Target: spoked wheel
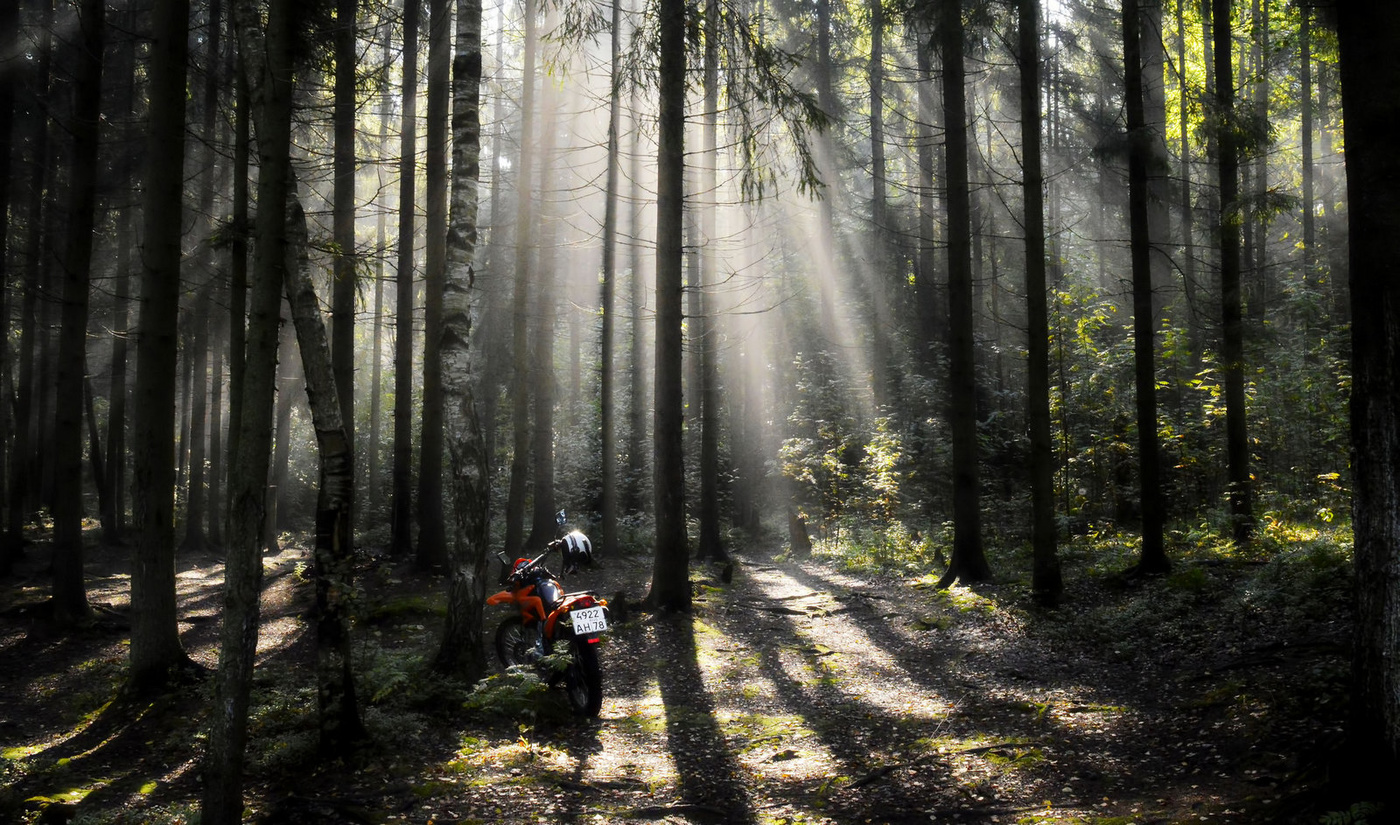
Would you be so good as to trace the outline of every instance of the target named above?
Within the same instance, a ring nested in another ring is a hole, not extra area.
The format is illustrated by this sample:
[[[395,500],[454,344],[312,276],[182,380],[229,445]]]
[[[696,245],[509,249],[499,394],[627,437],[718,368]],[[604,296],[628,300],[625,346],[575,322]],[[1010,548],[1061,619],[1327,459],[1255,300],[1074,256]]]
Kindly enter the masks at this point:
[[[518,614],[503,620],[496,630],[495,646],[498,656],[504,667],[529,664],[528,654],[534,646],[533,632],[525,629],[522,619]]]
[[[576,714],[592,717],[598,716],[601,710],[602,700],[601,675],[596,646],[583,639],[577,639],[570,642],[571,660],[565,674],[565,689],[571,706]]]

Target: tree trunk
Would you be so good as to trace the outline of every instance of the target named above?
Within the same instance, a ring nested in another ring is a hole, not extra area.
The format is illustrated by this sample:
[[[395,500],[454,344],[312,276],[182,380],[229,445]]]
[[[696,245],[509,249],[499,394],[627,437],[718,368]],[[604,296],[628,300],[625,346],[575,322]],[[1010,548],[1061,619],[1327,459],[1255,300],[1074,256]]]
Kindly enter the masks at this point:
[[[176,490],[177,502],[182,502],[183,494],[187,495],[187,483],[189,467],[191,410],[194,359],[191,357],[194,346],[195,332],[190,314],[186,313],[179,316],[179,324],[181,328],[178,363],[179,373],[178,400],[178,432],[176,448]]]
[[[1273,277],[1267,264],[1269,216],[1265,204],[1269,186],[1268,167],[1268,153],[1262,145],[1256,145],[1255,157],[1250,166],[1253,178],[1252,200],[1254,205],[1249,209],[1248,226],[1254,232],[1253,252],[1246,258],[1251,269],[1254,296],[1252,301],[1246,301],[1255,329],[1262,328],[1274,290]],[[1269,65],[1273,50],[1270,43],[1270,16],[1268,11],[1260,8],[1259,0],[1255,0],[1252,39],[1256,53],[1256,76],[1254,86],[1254,115],[1268,122],[1269,84]]]
[[[648,408],[645,387],[643,310],[647,299],[643,271],[643,205],[646,199],[642,175],[641,153],[640,90],[634,85],[632,104],[632,137],[630,178],[632,182],[632,209],[630,217],[631,244],[630,317],[631,334],[629,360],[629,415],[625,506],[628,512],[645,513],[646,505],[643,490],[646,471],[645,448]]]
[[[83,390],[84,412],[87,424],[86,434],[89,447],[88,457],[99,502],[99,512],[105,512],[109,507],[109,491],[104,463],[105,459],[95,406],[94,393],[91,379],[85,376]]]
[[[1166,144],[1165,42],[1162,24],[1162,0],[1139,0],[1139,42],[1142,55],[1142,80],[1146,150],[1148,154],[1146,183],[1152,293],[1154,318],[1160,317],[1172,287],[1173,262],[1169,253],[1171,192],[1170,164]]]
[[[158,0],[152,10],[153,43],[148,61],[150,106],[143,205],[141,310],[138,323],[137,368],[134,408],[145,412],[133,418],[133,517],[139,537],[133,551],[131,603],[141,607],[132,614],[130,682],[139,691],[157,690],[189,663],[178,636],[175,570],[174,497],[175,473],[175,407],[182,224],[187,36],[189,12],[187,0]]]
[[[404,14],[403,77],[398,244],[397,287],[395,333],[395,375],[394,438],[392,475],[393,483],[391,526],[391,553],[405,557],[412,549],[412,403],[413,283],[414,269],[417,120],[416,109],[418,66],[418,35],[421,0],[406,0]]]
[[[348,443],[354,445],[354,417],[355,317],[357,290],[356,216],[355,191],[356,159],[355,143],[357,60],[357,0],[335,0],[336,19],[332,34],[334,63],[333,112],[333,237],[336,247],[333,263],[331,354],[339,396],[340,416]],[[353,500],[345,505],[353,511]]]
[[[498,426],[497,413],[501,398],[502,375],[510,364],[508,337],[502,333],[504,321],[513,321],[503,305],[510,294],[506,279],[497,279],[484,287],[481,302],[481,325],[475,334],[482,343],[481,359],[484,363],[478,381],[479,421],[483,430],[484,448],[488,457],[495,456]],[[496,95],[491,120],[497,125],[492,139],[491,178],[488,206],[490,218],[488,225],[483,271],[496,272],[500,267],[499,261],[511,235],[502,201],[506,133],[508,128],[506,112],[509,101],[505,95]],[[497,6],[496,23],[497,30],[503,29],[506,23],[506,0],[500,0]],[[497,37],[495,44],[494,64],[504,65],[504,38]]]
[[[1227,124],[1217,139],[1219,151],[1220,233],[1222,318],[1222,371],[1224,375],[1229,490],[1228,497],[1236,542],[1248,542],[1254,529],[1246,415],[1241,285],[1240,226],[1244,213],[1238,194],[1239,151],[1234,130],[1234,78],[1232,62],[1232,31],[1229,0],[1212,0],[1216,91],[1215,100],[1221,123]]]
[[[506,514],[505,553],[512,557],[519,555],[524,545],[524,526],[530,455],[529,416],[530,411],[528,318],[532,271],[533,240],[532,191],[534,157],[532,150],[535,128],[535,84],[537,36],[536,0],[523,0],[524,41],[519,162],[517,172],[517,203],[511,340],[513,368],[511,385],[513,446]]]
[[[247,739],[248,707],[260,620],[263,539],[278,342],[278,326],[286,258],[286,206],[290,189],[290,165],[292,94],[295,79],[292,58],[296,14],[291,0],[270,0],[264,26],[257,0],[235,0],[231,8],[256,122],[259,165],[254,263],[242,382],[242,405],[235,461],[231,461],[229,523],[219,663],[213,691],[208,742],[205,757],[201,820],[204,825],[234,825],[242,820],[243,765]]]
[[[249,195],[249,163],[251,120],[251,100],[243,60],[240,55],[240,68],[234,77],[236,110],[234,129],[232,228],[229,305],[229,434],[225,457],[230,470],[228,496],[216,504],[223,515],[226,532],[228,526],[227,519],[231,502],[233,465],[238,454],[238,438],[241,431],[242,393],[246,346],[246,334],[248,242],[251,232],[248,213]]]
[[[268,554],[280,553],[280,532],[286,524],[286,498],[288,494],[291,432],[291,414],[300,382],[294,358],[280,358],[277,367],[274,441],[265,525],[264,546]],[[285,307],[279,321],[280,351],[290,352],[295,343],[295,333],[290,317],[285,317]]]
[[[869,0],[871,39],[871,50],[868,69],[870,100],[871,165],[872,183],[871,217],[872,221],[870,267],[867,277],[873,308],[871,328],[872,353],[871,358],[871,381],[876,408],[886,407],[892,399],[890,337],[891,322],[886,285],[891,279],[892,257],[892,235],[886,198],[887,178],[884,115],[884,45],[885,31],[884,0]]]
[[[1032,506],[1033,591],[1038,602],[1052,606],[1058,602],[1062,589],[1054,508],[1054,459],[1050,422],[1049,344],[1043,191],[1044,179],[1041,156],[1040,59],[1040,0],[1018,0],[1019,55],[1023,180],[1028,351],[1027,388]]]
[[[209,459],[207,507],[207,525],[206,544],[215,548],[222,547],[223,497],[222,483],[224,468],[222,411],[224,370],[223,346],[227,324],[225,319],[216,312],[211,321],[211,345],[208,350],[211,363],[209,418],[209,438],[208,455]]]
[[[49,120],[45,114],[50,83],[50,59],[53,23],[52,0],[39,0],[37,13],[40,17],[32,76],[32,90],[28,100],[32,131],[30,135],[31,169],[26,185],[26,253],[20,311],[19,375],[15,392],[14,439],[8,489],[9,508],[4,545],[7,559],[12,560],[22,556],[24,543],[23,528],[37,508],[38,477],[35,471],[33,456],[36,424],[34,408],[38,392],[34,375],[36,340],[40,332],[37,317],[38,299],[40,291],[40,263],[44,256],[43,216],[48,168]]]
[[[110,494],[100,515],[104,545],[114,547],[125,543],[125,504],[127,445],[126,434],[128,382],[128,345],[130,306],[130,238],[134,231],[131,224],[132,208],[122,208],[116,258],[118,270],[113,287],[112,338],[112,360],[111,365],[104,482]]]
[[[692,321],[698,331],[699,386],[700,452],[699,557],[723,560],[728,555],[723,543],[720,520],[719,491],[719,382],[716,339],[718,333],[716,299],[718,272],[717,253],[711,244],[717,241],[716,202],[718,198],[717,169],[717,120],[719,104],[719,62],[720,12],[718,0],[706,0],[704,61],[703,68],[704,95],[699,189],[704,203],[701,214],[701,266],[699,288],[700,309]]]
[[[82,451],[86,344],[98,160],[105,5],[103,0],[83,0],[78,7],[81,47],[72,51],[78,60],[72,80],[73,104],[69,128],[73,141],[67,213],[68,242],[63,255],[63,303],[58,358],[56,423],[52,457],[57,466],[54,505],[53,604],[55,621],[61,625],[75,625],[86,620],[90,614],[84,580]]]
[[[615,361],[617,268],[616,263],[620,152],[621,93],[622,1],[612,2],[610,54],[610,76],[612,84],[609,100],[609,113],[604,215],[602,245],[600,313],[601,317],[600,344],[600,397],[602,532],[598,546],[604,557],[615,557],[619,548],[617,427],[616,422],[616,365]]]
[[[0,76],[0,181],[5,182],[0,187],[0,284],[10,285],[9,257],[12,248],[9,235],[11,197],[11,155],[16,143],[14,126],[20,113],[15,104],[15,90],[20,73],[7,66]],[[9,393],[10,366],[12,362],[10,351],[11,320],[10,289],[0,289],[0,393]],[[0,6],[0,54],[14,55],[19,53],[20,31],[18,0],[1,0]],[[5,485],[9,477],[6,448],[13,425],[11,404],[0,402],[0,462],[0,506],[9,502]],[[10,542],[0,535],[0,577],[10,573],[12,562]]]
[[[1316,261],[1316,236],[1314,170],[1314,122],[1311,36],[1311,9],[1305,6],[1299,9],[1299,54],[1301,173],[1302,270],[1305,296],[1304,307],[1304,355],[1310,364],[1316,359],[1317,329],[1326,315],[1318,311],[1326,305],[1321,299]]]
[[[440,350],[442,331],[442,296],[445,283],[447,218],[447,141],[451,20],[447,15],[448,0],[430,0],[426,142],[426,211],[425,216],[426,250],[424,284],[424,330],[423,385],[418,502],[419,535],[416,550],[416,564],[422,570],[441,570],[446,564],[446,538],[443,508],[443,425],[442,366]]]
[[[950,414],[953,460],[953,506],[954,540],[950,567],[937,584],[944,588],[961,579],[964,583],[987,580],[991,574],[982,545],[980,517],[980,489],[977,426],[973,291],[970,245],[972,232],[968,172],[969,157],[962,16],[960,2],[943,3],[938,24],[942,60],[945,137],[945,179],[947,183],[949,316],[950,338]]]
[[[933,121],[936,109],[933,92],[933,75],[930,36],[920,31],[917,48],[919,116],[918,127],[919,203],[919,236],[917,294],[919,363],[927,376],[934,376],[938,350],[946,335],[946,321],[941,310],[947,307],[946,296],[940,296],[941,288],[937,281],[937,249],[935,241],[935,139]]]
[[[1342,3],[1336,8],[1345,127],[1346,164],[1349,210],[1353,390],[1351,400],[1354,553],[1356,609],[1353,640],[1352,689],[1347,731],[1350,742],[1343,753],[1351,759],[1351,770],[1337,774],[1351,777],[1368,795],[1377,789],[1373,777],[1393,775],[1400,764],[1400,663],[1395,654],[1395,640],[1400,637],[1400,579],[1395,573],[1400,557],[1400,373],[1400,269],[1392,246],[1400,230],[1400,207],[1394,182],[1400,178],[1400,157],[1394,148],[1394,125],[1400,118],[1400,52],[1394,47],[1400,36],[1400,6],[1389,3]]]
[[[1160,574],[1169,568],[1163,539],[1164,515],[1161,488],[1155,386],[1154,306],[1151,267],[1152,250],[1148,214],[1148,167],[1153,137],[1145,122],[1142,79],[1141,22],[1136,0],[1124,0],[1122,11],[1125,75],[1125,94],[1129,148],[1128,165],[1130,239],[1134,318],[1134,356],[1142,529],[1142,549],[1136,572],[1143,574]]]
[[[554,83],[544,85],[541,103],[541,144],[539,150],[541,207],[535,213],[533,221],[540,229],[540,239],[536,250],[532,285],[534,306],[530,316],[533,327],[531,333],[529,385],[532,389],[533,427],[530,431],[532,505],[530,527],[525,546],[529,548],[542,547],[553,539],[556,530],[555,513],[554,410],[557,392],[554,364],[555,330],[558,312],[557,286],[558,253],[557,244],[559,217],[554,209],[545,205],[545,189],[555,177],[556,144],[555,111],[557,98]],[[554,18],[551,13],[546,19],[548,24]]]
[[[306,221],[300,202],[293,197],[288,208],[287,257],[284,271],[286,296],[291,308],[320,461],[314,544],[316,608],[315,613],[320,749],[327,756],[340,756],[367,739],[361,720],[351,665],[351,631],[354,585],[354,559],[352,509],[354,481],[354,452],[341,415],[343,397],[338,393],[333,359],[317,297],[311,284]]]
[[[135,206],[128,204],[121,207],[117,225],[116,274],[112,289],[113,297],[111,322],[112,350],[106,441],[106,485],[109,491],[108,506],[101,515],[104,544],[114,547],[125,543],[128,449],[129,353],[128,340],[131,335],[131,271],[133,266],[132,241],[136,234],[134,222]],[[130,37],[120,40],[112,72],[119,80],[119,101],[114,112],[117,118],[131,117],[135,103],[135,61],[136,39]],[[137,11],[129,6],[119,23],[133,31],[137,24]],[[121,134],[121,139],[135,143],[134,128]],[[0,171],[0,180],[8,180],[8,175]],[[124,174],[124,184],[135,185]],[[0,238],[5,235],[0,227]]]
[[[1178,129],[1180,136],[1179,180],[1180,188],[1180,257],[1182,274],[1185,322],[1188,331],[1189,369],[1186,377],[1189,381],[1200,372],[1204,347],[1205,334],[1200,320],[1196,260],[1197,253],[1194,242],[1194,213],[1192,198],[1191,157],[1189,139],[1189,106],[1179,106]],[[1178,42],[1177,61],[1179,66],[1185,66],[1187,38],[1183,9],[1187,0],[1178,0],[1176,7],[1176,22]],[[1179,73],[1178,96],[1180,100],[1188,100],[1188,87],[1185,73]]]
[[[376,272],[375,277],[371,366],[368,460],[368,493],[365,499],[377,511],[369,515],[376,520],[382,516],[380,489],[381,458],[380,454],[383,372],[383,324],[385,273],[385,260],[388,254],[386,210],[380,209],[378,213],[376,236]],[[388,145],[388,122],[391,111],[391,96],[386,94],[381,97],[379,141],[382,153]],[[391,60],[392,24],[384,21],[382,46],[386,62]],[[388,164],[382,161],[377,164],[380,191],[385,189],[385,168]]]
[[[691,602],[684,501],[682,351],[683,216],[685,85],[685,38],[686,8],[684,0],[659,0],[659,114],[656,263],[656,320],[654,438],[655,558],[648,605],[657,610],[689,612]]]
[[[476,405],[481,359],[473,355],[472,331],[479,316],[481,295],[474,282],[473,261],[477,245],[478,183],[480,171],[480,93],[482,72],[480,0],[458,0],[456,49],[453,61],[454,106],[452,115],[453,167],[447,246],[447,271],[443,302],[444,425],[453,501],[453,535],[448,547],[448,608],[442,640],[434,665],[438,671],[457,673],[470,684],[487,673],[487,643],[482,623],[488,568],[490,476],[487,452]]]
[[[185,534],[181,550],[199,551],[209,546],[205,526],[208,495],[205,463],[208,456],[212,429],[209,425],[209,381],[211,347],[218,346],[217,335],[211,335],[211,305],[218,292],[218,273],[213,261],[212,241],[206,239],[198,257],[203,285],[196,290],[195,328],[191,336],[192,345],[186,357],[192,369],[190,468],[188,479],[185,514]],[[202,125],[204,166],[198,209],[201,230],[211,236],[214,231],[214,194],[218,186],[217,121],[220,93],[220,40],[223,3],[219,0],[211,0],[208,9],[208,33],[204,45],[206,71],[202,100]]]
[[[210,311],[209,285],[205,285],[198,296],[190,347],[186,355],[192,367],[189,438],[190,467],[187,479],[184,538],[180,546],[180,552],[201,552],[207,545],[204,529],[207,389],[208,352]]]
[[[830,123],[812,138],[817,171],[824,188],[818,203],[820,224],[813,253],[821,265],[836,269],[836,249],[834,234],[837,230],[833,205],[840,181],[831,133],[838,128],[838,105],[832,82],[833,71],[831,49],[831,0],[815,0],[816,53],[813,57],[813,68],[818,106],[830,118]],[[837,342],[829,337],[837,331],[836,312],[837,298],[832,278],[819,275],[817,279],[821,329],[829,349]]]

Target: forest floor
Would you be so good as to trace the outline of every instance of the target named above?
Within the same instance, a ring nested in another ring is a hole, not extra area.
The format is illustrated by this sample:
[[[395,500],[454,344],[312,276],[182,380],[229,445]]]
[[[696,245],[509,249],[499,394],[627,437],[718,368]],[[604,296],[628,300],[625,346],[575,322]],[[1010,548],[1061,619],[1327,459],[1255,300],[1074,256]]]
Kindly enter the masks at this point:
[[[442,619],[443,583],[403,563],[367,558],[362,566],[356,678],[373,744],[347,759],[317,755],[309,551],[290,540],[265,560],[266,586],[247,771],[248,819],[265,823],[851,823],[954,822],[1041,823],[1315,822],[1330,807],[1311,796],[1342,726],[1349,619],[1338,565],[1315,549],[1267,562],[1206,558],[1179,561],[1172,576],[1137,582],[1090,569],[1102,560],[1065,551],[1067,599],[1053,612],[1032,608],[1023,581],[935,591],[931,578],[855,572],[829,559],[788,559],[756,547],[734,547],[732,577],[697,563],[692,615],[621,615],[601,647],[605,697],[600,719],[572,719],[559,689],[523,695],[520,681],[497,676],[478,693],[427,672]],[[98,619],[85,631],[58,634],[44,618],[47,548],[38,542],[13,576],[0,582],[0,821],[196,822],[207,681],[138,703],[119,694],[128,640],[128,551],[94,549],[89,556],[89,595]],[[221,596],[222,560],[212,552],[180,556],[180,630],[192,658],[213,668]],[[639,600],[650,578],[649,558],[608,558],[564,583]],[[506,614],[488,607],[488,627]]]

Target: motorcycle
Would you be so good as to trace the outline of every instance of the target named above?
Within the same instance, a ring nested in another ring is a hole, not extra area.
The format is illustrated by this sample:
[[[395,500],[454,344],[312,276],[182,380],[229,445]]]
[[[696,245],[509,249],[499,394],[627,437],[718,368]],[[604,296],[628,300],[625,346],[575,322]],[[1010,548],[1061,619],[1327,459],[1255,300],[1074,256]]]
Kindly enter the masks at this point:
[[[583,533],[574,531],[548,544],[540,555],[532,559],[517,559],[512,566],[506,557],[498,551],[498,557],[511,571],[502,579],[505,589],[488,597],[487,605],[513,604],[519,612],[503,620],[496,630],[495,643],[497,654],[504,666],[534,666],[549,685],[563,682],[570,705],[576,714],[596,717],[602,708],[602,683],[597,648],[601,634],[609,628],[610,618],[606,600],[589,591],[566,593],[558,578],[543,564],[545,557],[556,550],[560,551],[566,574],[575,572],[579,564],[591,564],[591,544]],[[566,648],[569,655],[567,665],[559,672],[550,666],[545,657]]]

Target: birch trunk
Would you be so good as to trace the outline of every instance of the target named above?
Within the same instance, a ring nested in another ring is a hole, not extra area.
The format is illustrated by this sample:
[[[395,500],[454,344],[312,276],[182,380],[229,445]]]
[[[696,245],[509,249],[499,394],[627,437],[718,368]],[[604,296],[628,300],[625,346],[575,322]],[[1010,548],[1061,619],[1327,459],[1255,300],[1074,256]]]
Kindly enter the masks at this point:
[[[300,203],[294,198],[289,205],[285,293],[290,305],[319,454],[319,481],[314,540],[318,698],[320,745],[323,754],[335,756],[355,746],[367,737],[360,718],[351,664],[351,632],[354,559],[352,516],[354,484],[354,457],[350,436],[341,417],[343,407],[336,381],[336,370],[318,299],[310,280],[306,218]]]
[[[480,160],[481,0],[458,0],[456,45],[453,63],[453,164],[447,244],[447,270],[443,296],[442,356],[443,360],[444,428],[453,507],[453,533],[448,544],[448,609],[442,642],[435,664],[440,671],[457,673],[471,683],[486,675],[488,665],[483,616],[488,564],[490,468],[476,401],[482,371],[471,345],[472,330],[478,319],[482,296],[474,281],[473,263],[477,243]]]

